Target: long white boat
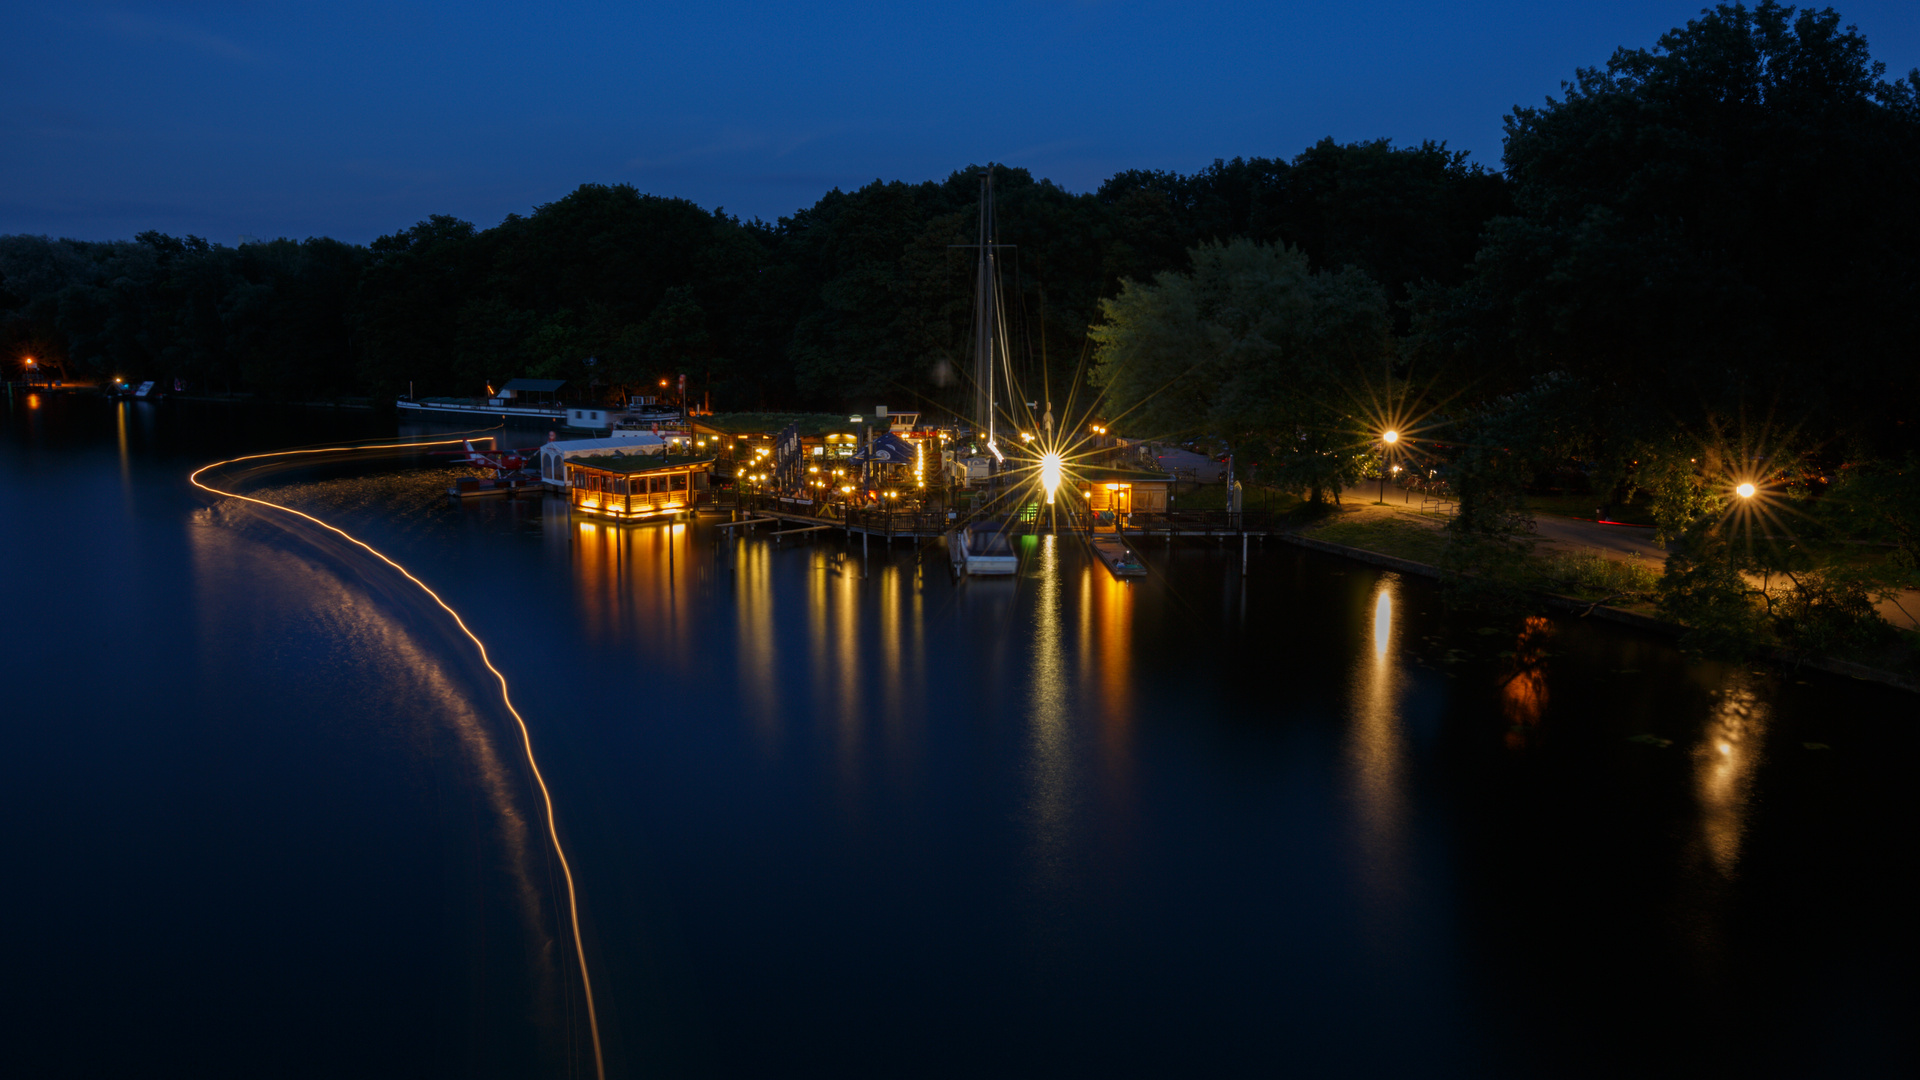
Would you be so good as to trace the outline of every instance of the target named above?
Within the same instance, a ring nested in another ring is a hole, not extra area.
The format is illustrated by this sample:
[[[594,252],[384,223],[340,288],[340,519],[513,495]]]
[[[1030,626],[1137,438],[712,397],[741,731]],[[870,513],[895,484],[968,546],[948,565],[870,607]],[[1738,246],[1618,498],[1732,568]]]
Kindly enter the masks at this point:
[[[416,417],[443,416],[454,418],[518,418],[559,424],[566,419],[568,410],[561,406],[546,406],[497,404],[487,399],[457,398],[432,398],[416,399],[402,397],[395,402],[402,415],[411,414]]]

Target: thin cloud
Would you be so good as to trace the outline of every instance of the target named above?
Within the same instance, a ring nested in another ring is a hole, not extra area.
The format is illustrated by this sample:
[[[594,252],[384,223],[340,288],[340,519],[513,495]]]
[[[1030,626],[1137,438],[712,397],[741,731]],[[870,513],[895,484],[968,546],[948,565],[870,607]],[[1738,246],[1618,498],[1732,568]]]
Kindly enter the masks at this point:
[[[253,66],[262,66],[265,61],[259,53],[229,39],[192,26],[143,14],[121,10],[99,12],[93,20],[98,27],[132,40],[159,41],[183,46],[206,55]]]

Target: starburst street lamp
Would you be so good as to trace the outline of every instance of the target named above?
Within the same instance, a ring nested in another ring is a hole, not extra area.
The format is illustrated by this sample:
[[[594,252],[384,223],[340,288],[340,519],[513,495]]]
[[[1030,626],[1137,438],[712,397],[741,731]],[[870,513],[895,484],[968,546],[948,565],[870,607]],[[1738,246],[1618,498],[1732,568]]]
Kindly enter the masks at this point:
[[[1046,500],[1049,505],[1055,503],[1055,494],[1062,480],[1062,459],[1057,452],[1049,451],[1042,456],[1040,464],[1040,481],[1046,492]]]
[[[1399,434],[1397,430],[1387,429],[1381,436],[1382,443],[1389,449],[1399,442]],[[1379,504],[1385,505],[1384,494],[1384,486],[1387,474],[1386,464],[1383,460],[1380,476]]]
[[[1755,485],[1749,482],[1743,482],[1737,486],[1735,490],[1737,495],[1744,499],[1750,499],[1755,495],[1756,491]]]

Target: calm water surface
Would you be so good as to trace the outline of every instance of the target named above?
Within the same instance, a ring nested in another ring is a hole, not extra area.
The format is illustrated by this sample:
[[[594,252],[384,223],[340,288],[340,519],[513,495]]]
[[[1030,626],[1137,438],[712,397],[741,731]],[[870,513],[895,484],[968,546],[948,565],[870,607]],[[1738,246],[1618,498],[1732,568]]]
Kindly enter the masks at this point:
[[[711,524],[619,530],[572,520],[552,501],[448,505],[444,460],[409,452],[235,466],[228,485],[313,512],[378,546],[443,593],[490,646],[530,724],[577,879],[610,1076],[1321,1076],[1912,1075],[1915,698],[1832,677],[1684,662],[1665,641],[1594,624],[1447,614],[1430,584],[1279,546],[1256,550],[1243,580],[1237,550],[1147,545],[1148,579],[1120,584],[1070,538],[1029,540],[1018,580],[950,582],[942,550],[729,538]],[[37,1076],[591,1076],[591,1055],[561,886],[513,724],[471,646],[418,590],[350,545],[287,516],[195,491],[188,470],[235,454],[393,433],[357,415],[47,398],[6,413],[0,611],[5,611],[5,1055]]]

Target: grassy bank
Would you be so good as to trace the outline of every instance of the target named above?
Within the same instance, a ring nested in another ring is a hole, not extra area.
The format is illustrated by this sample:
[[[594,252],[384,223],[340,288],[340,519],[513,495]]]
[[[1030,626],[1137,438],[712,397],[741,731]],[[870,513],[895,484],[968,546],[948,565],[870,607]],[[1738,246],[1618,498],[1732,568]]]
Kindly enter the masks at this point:
[[[1335,516],[1302,529],[1300,533],[1319,540],[1437,566],[1448,541],[1445,534],[1435,523],[1402,514],[1381,514]]]
[[[1639,557],[1612,558],[1595,550],[1574,550],[1541,547],[1529,555],[1518,575],[1519,584],[1591,602],[1602,601],[1618,606],[1650,610],[1661,571],[1659,564]],[[1441,563],[1449,541],[1442,518],[1396,510],[1392,512],[1338,515],[1302,529],[1302,536],[1436,566]]]

